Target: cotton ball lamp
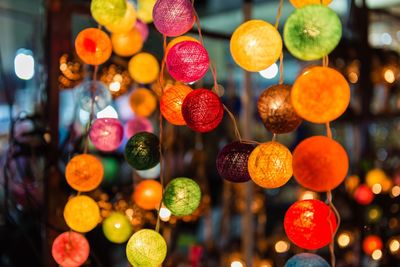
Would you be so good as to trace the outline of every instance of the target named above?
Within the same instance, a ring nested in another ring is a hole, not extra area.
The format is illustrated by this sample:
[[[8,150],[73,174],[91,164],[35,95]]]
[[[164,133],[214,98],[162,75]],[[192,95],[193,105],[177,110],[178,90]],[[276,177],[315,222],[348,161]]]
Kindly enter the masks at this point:
[[[326,123],[334,120],[344,113],[350,101],[350,88],[348,83],[344,77],[337,71],[328,67],[312,67],[299,76],[296,80],[291,91],[291,102],[297,114],[304,119],[314,123]]]
[[[143,43],[144,42],[147,40],[149,34],[149,30],[148,25],[141,21],[142,20],[137,20],[135,25],[135,29],[138,30],[141,35]]]
[[[85,192],[93,190],[99,186],[103,179],[104,171],[102,163],[96,157],[89,154],[81,154],[73,157],[67,164],[65,174],[67,182],[72,188],[78,191]]]
[[[195,22],[195,16],[193,6],[190,0],[157,0],[157,1],[153,9],[153,16],[154,24],[156,28],[161,34],[172,37],[182,35],[189,31],[193,26]]]
[[[324,202],[314,199],[309,200],[302,200],[294,203],[287,211],[284,218],[284,228],[287,236],[293,243],[299,247],[310,250],[313,250],[321,248],[329,244],[333,239],[333,234],[335,233],[337,226],[337,221],[334,212]]]
[[[88,259],[90,247],[88,242],[86,238],[81,234],[71,231],[70,231],[59,234],[53,242],[52,249],[52,255],[57,264],[64,267],[77,267],[83,265],[86,261]]]
[[[175,80],[185,83],[191,83],[199,80],[207,73],[209,66],[209,58],[208,53],[204,46],[198,42],[194,41],[184,41],[177,43],[169,49],[168,53],[166,56],[166,64],[168,72]]]
[[[143,41],[141,33],[135,28],[132,28],[129,32],[119,33],[114,33],[111,35],[111,39],[113,50],[116,54],[120,56],[125,57],[131,56],[137,53],[142,49],[143,45]]]
[[[154,56],[150,54],[145,52],[141,52],[132,57],[129,62],[128,67],[129,72],[133,80],[141,84],[148,84],[154,82],[158,78],[159,72],[159,64],[157,60]]]
[[[158,164],[152,168],[145,170],[136,170],[137,173],[141,178],[146,179],[155,179],[159,177],[160,173],[160,164]]]
[[[248,169],[251,179],[258,185],[264,188],[277,188],[282,186],[288,182],[292,175],[292,155],[288,149],[280,143],[272,141],[272,142],[263,143],[259,145],[252,151],[248,160]]]
[[[291,86],[281,84],[283,85],[274,85],[270,87],[263,91],[258,100],[258,112],[263,122],[265,127],[271,132],[275,134],[282,134],[291,132],[295,130],[302,122],[302,118],[298,116],[293,107],[290,100],[290,96]]]
[[[330,53],[338,44],[342,35],[342,26],[339,18],[335,12],[329,8],[323,5],[308,5],[295,10],[286,21],[283,32],[285,44],[290,53],[294,56],[302,60],[317,60]]]
[[[164,239],[160,234],[153,230],[147,229],[142,229],[133,234],[129,240],[126,247],[126,253],[128,260],[133,267],[139,267],[143,266],[150,267],[157,267],[161,265],[165,258],[167,253],[167,245]]]
[[[129,98],[130,106],[132,110],[137,116],[146,117],[150,116],[155,110],[157,106],[157,101],[154,95],[150,90],[143,88],[140,88],[133,90]]]
[[[145,180],[137,184],[134,190],[133,197],[134,202],[141,208],[146,210],[150,210],[157,209],[159,208],[162,197],[163,191],[162,186],[158,181],[150,180]]]
[[[189,86],[183,85],[175,85],[168,88],[162,95],[160,101],[160,110],[163,116],[166,120],[172,124],[177,125],[186,125],[185,121],[182,114],[182,105],[185,98],[189,93],[193,91]]]
[[[64,218],[67,224],[72,230],[83,233],[88,232],[95,228],[100,220],[100,211],[98,206],[96,202],[91,198],[87,196],[83,195],[79,195],[70,199],[67,203],[64,209]]]
[[[230,52],[235,62],[242,68],[248,71],[255,72],[264,70],[278,60],[282,51],[282,40],[280,34],[274,26],[262,20],[250,20],[240,25],[234,32],[230,41]]]
[[[153,22],[153,17],[152,15],[154,6],[157,0],[137,0],[137,15],[140,20],[141,20],[145,23],[149,23]]]
[[[217,170],[219,174],[222,178],[231,182],[239,183],[246,182],[250,179],[250,175],[248,169],[248,162],[250,154],[254,150],[255,146],[251,144],[242,143],[242,142],[237,141],[227,145],[218,153],[216,163]]]
[[[354,192],[354,197],[355,201],[361,205],[368,205],[373,201],[375,196],[371,189],[371,188],[364,184],[362,184],[357,187]]]
[[[122,20],[123,20],[128,8],[127,7],[127,0],[92,0],[90,8],[91,9],[91,13],[94,19],[100,24],[104,26],[111,24],[117,23]]]
[[[142,117],[136,117],[126,122],[125,127],[125,134],[127,138],[130,138],[137,133],[142,132],[148,132],[152,133],[154,130],[153,126],[151,122],[148,118]]]
[[[222,120],[224,111],[222,103],[219,97],[213,92],[209,90],[205,89],[196,89],[189,93],[184,100],[182,106],[182,114],[185,121],[188,127],[197,132],[208,132],[214,129],[219,125]]]
[[[110,104],[112,100],[112,96],[110,92],[105,84],[99,81],[95,81],[89,80],[91,81],[86,81],[82,83],[77,86],[77,96],[76,98],[81,108],[86,111],[90,113],[92,110],[96,113],[104,109]]]
[[[178,216],[184,216],[192,214],[198,207],[200,203],[201,199],[201,190],[198,184],[194,180],[183,177],[179,177],[181,178],[176,178],[170,181],[165,190],[163,200],[164,205],[170,210],[173,215]]]
[[[118,119],[112,118],[99,118],[94,121],[90,128],[89,135],[91,141],[95,147],[99,150],[107,152],[113,151],[117,149],[121,145],[123,137],[123,127],[121,123]]]
[[[349,164],[349,160],[346,152],[342,146],[337,142],[325,136],[313,136],[302,141],[295,149],[293,153],[293,170],[294,176],[298,183],[304,187],[319,192],[324,192],[332,190],[342,183],[347,175]]]
[[[125,147],[125,157],[129,164],[134,168],[138,170],[145,170],[153,167],[158,164],[160,159],[159,146],[159,140],[157,136],[151,133],[145,132],[140,132],[131,137],[128,141]]]
[[[96,28],[88,28],[79,32],[75,40],[75,46],[76,52],[80,59],[85,63],[91,65],[99,65],[107,61],[110,57],[112,53],[112,44],[110,39],[107,34],[100,30]]]
[[[363,241],[362,245],[364,253],[368,255],[372,255],[372,254],[375,250],[382,249],[383,247],[383,243],[380,237],[376,235],[368,235]]]
[[[136,11],[134,6],[131,2],[127,1],[126,4],[126,11],[124,15],[121,19],[116,20],[106,25],[106,29],[112,33],[124,33],[128,32],[136,25],[137,21],[137,16]]]
[[[125,242],[131,237],[132,233],[132,226],[127,216],[122,213],[118,212],[114,212],[106,218],[103,222],[102,225],[102,229],[105,236],[108,240],[114,243],[120,244]]]
[[[295,255],[289,259],[286,263],[284,267],[330,267],[330,266],[327,261],[318,255],[310,253],[302,253]]]
[[[290,0],[291,4],[296,8],[300,8],[306,5],[317,4],[329,5],[332,1],[333,0]]]
[[[168,44],[165,50],[164,54],[167,55],[169,51],[172,47],[178,43],[185,41],[191,41],[195,42],[200,43],[197,39],[190,36],[180,36],[171,40]]]

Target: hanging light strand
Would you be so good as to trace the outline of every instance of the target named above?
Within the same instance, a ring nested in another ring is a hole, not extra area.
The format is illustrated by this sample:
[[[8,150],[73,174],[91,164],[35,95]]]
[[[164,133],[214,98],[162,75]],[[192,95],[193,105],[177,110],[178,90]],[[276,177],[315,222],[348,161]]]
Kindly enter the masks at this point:
[[[284,68],[283,55],[283,51],[282,49],[279,59],[279,84],[283,84],[284,78]],[[283,3],[285,2],[282,0],[280,0],[278,7],[276,18],[275,27],[278,30],[280,18],[281,18]]]

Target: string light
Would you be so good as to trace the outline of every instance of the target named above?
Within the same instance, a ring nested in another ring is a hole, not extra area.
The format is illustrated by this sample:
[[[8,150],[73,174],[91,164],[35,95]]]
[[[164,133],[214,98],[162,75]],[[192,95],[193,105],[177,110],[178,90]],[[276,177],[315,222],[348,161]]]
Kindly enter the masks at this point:
[[[383,250],[377,249],[373,251],[371,256],[373,260],[377,261],[381,259],[383,254],[382,251]]]
[[[379,195],[382,191],[382,185],[380,184],[374,184],[372,187],[372,192],[377,195],[378,193]]]
[[[238,260],[235,260],[231,262],[230,266],[233,267],[244,267],[244,266],[243,262]]]
[[[338,245],[343,248],[348,247],[350,244],[352,240],[351,235],[349,232],[343,232],[338,236],[337,241]]]
[[[287,242],[283,240],[278,240],[280,241],[276,242],[274,247],[276,252],[279,253],[284,253],[288,251],[290,247],[290,244]]]
[[[389,248],[391,253],[394,254],[398,253],[400,249],[400,243],[398,239],[393,239],[389,241]]]
[[[171,211],[167,208],[163,206],[163,208],[162,206],[159,212],[160,219],[165,222],[169,221],[171,216]]]
[[[399,196],[400,194],[400,186],[397,185],[393,187],[391,191],[391,196],[394,198]]]

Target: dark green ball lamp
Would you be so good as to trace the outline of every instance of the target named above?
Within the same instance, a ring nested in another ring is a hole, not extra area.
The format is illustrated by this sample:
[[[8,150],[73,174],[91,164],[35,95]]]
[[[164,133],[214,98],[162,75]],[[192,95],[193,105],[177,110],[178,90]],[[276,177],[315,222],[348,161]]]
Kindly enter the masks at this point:
[[[125,157],[128,163],[134,168],[138,170],[146,170],[151,168],[155,166],[159,163],[160,158],[159,147],[159,140],[157,136],[151,133],[147,132],[139,132],[130,138],[127,143],[125,147]]]

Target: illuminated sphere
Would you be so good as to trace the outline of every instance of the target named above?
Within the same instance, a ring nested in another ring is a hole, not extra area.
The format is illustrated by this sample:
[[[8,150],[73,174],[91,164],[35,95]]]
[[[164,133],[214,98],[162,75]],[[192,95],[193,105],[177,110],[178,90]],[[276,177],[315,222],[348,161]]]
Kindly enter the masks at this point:
[[[318,255],[310,253],[300,253],[290,258],[286,263],[284,267],[330,267],[330,266],[327,261]]]
[[[134,6],[131,2],[127,1],[126,4],[127,4],[127,8],[124,17],[106,25],[106,29],[112,33],[124,33],[128,32],[136,25],[137,19],[136,11]]]
[[[104,32],[96,28],[87,28],[79,32],[75,40],[75,46],[76,52],[79,57],[84,63],[92,65],[99,65],[107,61],[110,57],[112,53],[112,44],[110,39],[108,35]]]
[[[93,190],[99,186],[103,179],[104,174],[104,170],[101,161],[94,156],[87,154],[81,154],[73,157],[67,164],[65,174],[67,182],[72,188],[78,191],[85,192]]]
[[[52,249],[52,255],[57,264],[64,267],[77,267],[83,265],[86,261],[88,259],[90,247],[88,242],[86,238],[81,234],[72,231],[68,231],[61,234],[57,236],[53,242]]]
[[[134,202],[141,208],[147,210],[157,209],[159,208],[162,197],[163,192],[162,191],[162,186],[158,181],[150,180],[144,180],[146,181],[142,181],[136,185],[134,190],[133,197]]]
[[[159,177],[160,173],[160,164],[158,164],[154,167],[146,170],[136,170],[137,174],[142,178],[147,179],[155,179]]]
[[[277,188],[282,186],[288,182],[292,175],[292,154],[285,146],[277,142],[267,142],[259,145],[252,151],[248,160],[248,169],[251,179],[258,185],[264,188]]]
[[[163,200],[164,205],[170,210],[173,215],[178,216],[184,216],[192,214],[198,207],[200,203],[201,199],[201,190],[198,184],[193,180],[188,178],[180,177],[181,178],[176,178],[169,182],[165,190]]]
[[[338,44],[341,38],[342,32],[342,26],[339,18],[335,12],[329,8],[323,5],[307,5],[294,11],[285,22],[283,35],[286,47],[292,55],[302,60],[317,60],[330,53]]]
[[[293,107],[290,100],[290,94],[291,86],[287,85],[275,85],[270,87],[263,91],[258,100],[258,112],[263,122],[265,127],[271,132],[276,134],[280,134],[287,133],[294,131],[302,122],[302,118],[298,116]]]
[[[140,20],[141,20],[145,23],[149,23],[153,22],[153,17],[152,15],[154,6],[157,0],[137,0],[137,15]]]
[[[157,267],[161,265],[165,258],[167,253],[167,245],[164,239],[160,234],[153,230],[147,229],[142,229],[133,234],[129,240],[126,249],[126,253],[128,260],[133,267]]]
[[[76,98],[79,103],[80,107],[84,110],[90,113],[93,106],[93,111],[96,113],[104,109],[110,104],[112,100],[112,96],[110,92],[105,84],[99,81],[85,81],[77,86],[77,94]],[[93,97],[94,99],[94,105],[93,102]]]
[[[143,46],[143,42],[141,33],[138,30],[134,28],[129,31],[130,32],[120,33],[113,33],[111,36],[111,40],[113,48],[113,50],[117,55],[125,57],[131,56],[135,54],[141,50]]]
[[[306,5],[315,4],[321,4],[321,0],[290,0],[291,4],[296,8],[298,8],[302,7]],[[322,0],[322,4],[324,5],[328,5],[333,1],[331,0]]]
[[[160,110],[163,116],[166,120],[172,124],[177,125],[186,125],[185,121],[182,114],[182,105],[185,98],[189,93],[193,91],[189,86],[183,85],[175,85],[168,88],[162,95],[160,101]]]
[[[170,75],[176,80],[185,83],[191,83],[199,80],[207,73],[209,66],[209,58],[207,50],[205,49],[203,45],[196,41],[183,41],[176,44],[170,48],[166,57],[166,63],[167,69]]]
[[[373,223],[379,222],[381,220],[383,212],[381,207],[377,205],[368,206],[366,212],[366,216],[365,216],[368,222]]]
[[[234,32],[230,41],[230,52],[235,62],[242,68],[248,71],[255,72],[264,70],[277,61],[282,51],[282,40],[280,34],[273,25],[261,20],[250,20],[240,25]]]
[[[365,180],[366,180],[366,184],[370,187],[374,186],[376,184],[383,184],[385,180],[389,179],[388,178],[383,170],[376,168],[377,169],[373,169],[367,172]]]
[[[250,180],[250,175],[248,169],[248,160],[251,152],[254,150],[255,146],[251,144],[242,143],[238,141],[236,141],[225,146],[218,154],[216,164],[217,170],[219,174],[222,178],[227,180],[231,182],[239,183],[244,182]]]
[[[291,102],[297,114],[304,119],[314,123],[325,123],[334,120],[344,113],[350,101],[350,88],[345,78],[337,71],[331,68],[325,67],[312,67],[297,78],[291,90]]]
[[[213,92],[209,90],[205,89],[196,89],[189,93],[184,100],[182,106],[182,114],[185,121],[188,127],[195,131],[200,132],[208,132],[214,129],[219,125],[222,120],[224,111],[222,103],[219,97]]]
[[[164,35],[172,37],[177,36],[184,34],[190,30],[193,26],[195,22],[195,16],[193,6],[190,0],[157,0],[157,1],[153,9],[153,16],[154,24],[157,30]]]
[[[148,132],[152,133],[154,131],[153,126],[150,120],[144,117],[136,117],[126,122],[125,127],[125,134],[127,138],[130,138],[137,133],[142,132]]]
[[[102,224],[102,229],[105,236],[108,240],[114,243],[118,243],[118,244],[126,242],[131,236],[132,234],[132,227],[131,223],[127,217],[127,216],[122,213],[118,212],[114,212],[104,220]]]
[[[333,235],[337,227],[337,223],[335,215],[328,205],[316,199],[304,200],[296,202],[287,210],[284,219],[284,228],[287,236],[293,243],[299,247],[310,250],[313,250],[321,248],[327,245],[332,241]]]
[[[100,24],[104,26],[117,23],[122,20],[123,20],[126,13],[128,9],[126,0],[91,0],[91,13],[94,19]]]
[[[370,255],[376,250],[384,248],[383,247],[383,243],[380,237],[376,235],[370,235],[366,237],[365,238],[363,241],[363,250],[365,254]]]
[[[146,24],[140,20],[137,20],[135,25],[135,29],[139,31],[141,35],[143,43],[144,42],[147,40],[149,33],[149,29],[147,25],[148,24]]]
[[[160,159],[159,146],[159,140],[157,136],[151,133],[145,132],[140,132],[131,137],[128,141],[125,147],[125,157],[129,164],[134,168],[138,170],[145,170],[153,167],[158,164]]]
[[[358,204],[359,203],[361,205],[368,205],[373,201],[375,196],[371,189],[371,188],[366,185],[359,185],[354,192],[354,198]]]
[[[112,118],[100,118],[95,120],[91,126],[89,134],[90,139],[94,146],[99,150],[108,152],[116,150],[120,146],[122,142],[123,136],[123,127],[121,123],[118,119]]]
[[[129,62],[128,69],[132,79],[141,84],[146,84],[154,82],[158,78],[159,72],[159,64],[156,58],[152,55],[148,53],[142,52],[132,57]]]
[[[342,146],[337,142],[325,136],[314,136],[304,140],[299,144],[298,144],[293,153],[293,170],[294,176],[298,183],[304,187],[319,192],[325,192],[333,189],[343,182],[347,174],[349,165],[349,160],[346,152]]]
[[[165,50],[165,53],[163,54],[167,55],[169,51],[175,44],[185,41],[191,41],[195,42],[200,43],[197,39],[190,36],[180,36],[171,40],[168,44]]]
[[[95,228],[100,220],[100,212],[99,207],[95,201],[91,198],[85,195],[81,195],[72,198],[68,201],[64,209],[64,218],[67,224],[72,230],[83,233],[88,232]]]
[[[133,90],[133,91],[130,96],[129,100],[131,109],[137,116],[146,117],[150,116],[155,110],[157,107],[157,102],[156,98],[153,93],[149,90],[144,88],[140,88]]]
[[[103,184],[109,185],[116,181],[120,166],[118,160],[113,157],[102,157],[101,160],[101,162],[104,168],[104,175]]]

